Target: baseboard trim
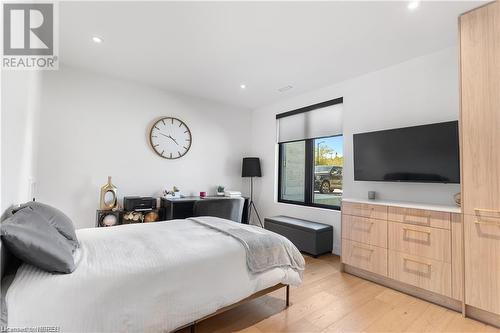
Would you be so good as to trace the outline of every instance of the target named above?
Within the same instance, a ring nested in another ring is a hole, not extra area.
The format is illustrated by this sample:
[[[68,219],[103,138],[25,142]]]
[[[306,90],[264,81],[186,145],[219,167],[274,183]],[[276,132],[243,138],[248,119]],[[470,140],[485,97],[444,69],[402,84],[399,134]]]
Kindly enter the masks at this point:
[[[450,309],[458,312],[462,312],[462,302],[433,292],[397,281],[387,277],[354,267],[347,264],[343,264],[343,268],[345,272],[376,283],[396,290],[404,293],[424,300]]]
[[[480,309],[470,305],[466,305],[465,308],[465,312],[467,317],[477,320],[496,327],[500,329],[500,315],[483,310]]]

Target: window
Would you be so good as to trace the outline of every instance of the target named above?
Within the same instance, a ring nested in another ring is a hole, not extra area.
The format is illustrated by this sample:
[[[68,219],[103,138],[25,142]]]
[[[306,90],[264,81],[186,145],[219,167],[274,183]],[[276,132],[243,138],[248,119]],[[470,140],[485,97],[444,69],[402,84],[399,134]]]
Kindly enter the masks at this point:
[[[339,207],[341,203],[342,189],[343,161],[343,137],[340,135],[337,136],[313,139],[314,145],[314,180],[313,197],[312,201],[314,204]]]
[[[278,201],[287,203],[335,209],[340,209],[342,194],[343,164],[343,138],[341,133],[342,107],[342,98],[277,115],[279,130],[279,144]]]
[[[305,186],[305,141],[297,141],[299,142],[282,143],[282,168],[281,195],[282,199],[290,201],[299,201],[304,202]]]

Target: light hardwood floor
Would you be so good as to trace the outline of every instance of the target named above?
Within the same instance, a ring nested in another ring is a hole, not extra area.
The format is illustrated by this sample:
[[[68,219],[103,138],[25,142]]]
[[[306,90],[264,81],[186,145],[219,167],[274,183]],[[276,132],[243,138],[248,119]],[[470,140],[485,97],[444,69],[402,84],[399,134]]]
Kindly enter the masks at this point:
[[[200,323],[196,327],[197,333],[214,332],[222,333],[227,332],[257,333],[272,332],[472,332],[500,332],[496,329],[471,319],[463,318],[461,314],[359,278],[340,271],[339,256],[326,255],[319,258],[306,257],[306,268],[303,285],[296,287],[292,287],[290,293],[290,307],[284,311],[284,289],[279,290]],[[182,333],[189,333],[188,329],[182,331]]]

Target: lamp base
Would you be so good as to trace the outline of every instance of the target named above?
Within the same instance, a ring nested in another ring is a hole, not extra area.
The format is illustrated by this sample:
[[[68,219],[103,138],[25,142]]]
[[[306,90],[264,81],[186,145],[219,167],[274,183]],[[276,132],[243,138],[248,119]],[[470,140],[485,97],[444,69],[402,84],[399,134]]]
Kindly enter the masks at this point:
[[[250,225],[251,221],[251,217],[252,207],[258,219],[261,227],[264,228],[259,214],[255,204],[253,200],[253,178],[255,177],[251,177],[251,190],[250,201],[248,209],[248,222]]]
[[[248,223],[252,222],[251,221],[251,219],[252,207],[258,219],[259,223],[262,228],[264,228],[259,214],[255,204],[252,199],[249,204]]]

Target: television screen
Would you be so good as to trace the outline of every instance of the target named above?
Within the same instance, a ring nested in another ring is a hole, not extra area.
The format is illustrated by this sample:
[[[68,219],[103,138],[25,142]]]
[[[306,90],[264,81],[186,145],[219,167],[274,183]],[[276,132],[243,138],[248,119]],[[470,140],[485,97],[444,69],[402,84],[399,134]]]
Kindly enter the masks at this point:
[[[354,179],[360,181],[384,181],[417,182],[460,183],[459,148],[458,121],[440,123],[380,131],[357,134],[353,135],[354,155]]]

